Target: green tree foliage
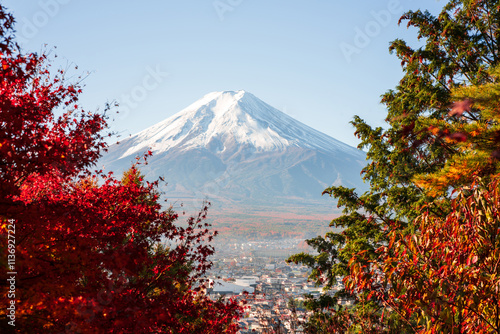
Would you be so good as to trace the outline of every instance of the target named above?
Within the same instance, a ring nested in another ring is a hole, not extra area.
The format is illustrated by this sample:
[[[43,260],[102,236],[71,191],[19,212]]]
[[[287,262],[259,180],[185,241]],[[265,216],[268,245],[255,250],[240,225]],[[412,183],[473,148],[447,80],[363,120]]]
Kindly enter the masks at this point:
[[[372,128],[357,116],[352,122],[361,141],[360,148],[365,149],[370,162],[363,170],[364,178],[370,185],[370,191],[360,195],[353,190],[342,187],[330,187],[324,193],[338,199],[338,206],[344,208],[342,216],[332,221],[330,226],[342,229],[340,233],[331,232],[308,241],[318,254],[297,254],[288,260],[309,265],[313,270],[310,278],[327,290],[331,289],[338,278],[342,278],[345,288],[330,296],[325,296],[309,304],[315,312],[311,325],[311,332],[410,333],[422,328],[421,319],[432,322],[439,318],[430,313],[422,318],[417,312],[403,313],[396,305],[387,303],[382,292],[392,287],[391,276],[384,272],[387,258],[392,258],[396,267],[398,250],[392,248],[398,240],[421,233],[422,210],[438,221],[446,221],[457,212],[457,202],[453,202],[453,189],[473,185],[476,176],[486,180],[497,171],[497,134],[498,108],[496,104],[495,67],[498,62],[500,43],[500,1],[480,1],[450,0],[437,17],[419,10],[405,13],[399,21],[417,29],[423,46],[415,49],[402,40],[393,41],[389,49],[400,59],[404,74],[396,88],[385,93],[381,98],[387,109],[387,128]],[[338,307],[340,300],[349,300],[354,304],[350,307]],[[454,318],[449,328],[460,328],[461,319]],[[425,272],[428,267],[416,269]]]
[[[500,83],[500,67],[497,66],[489,70],[491,81],[482,85],[466,86],[453,89],[452,96],[456,100],[447,118],[441,119],[424,119],[432,133],[455,145],[460,152],[449,158],[443,168],[435,173],[417,175],[414,179],[417,184],[435,194],[446,189],[470,184],[471,175],[487,176],[498,172],[499,168],[500,149],[499,145],[500,139],[500,107],[499,103]],[[450,117],[458,119],[450,123]]]

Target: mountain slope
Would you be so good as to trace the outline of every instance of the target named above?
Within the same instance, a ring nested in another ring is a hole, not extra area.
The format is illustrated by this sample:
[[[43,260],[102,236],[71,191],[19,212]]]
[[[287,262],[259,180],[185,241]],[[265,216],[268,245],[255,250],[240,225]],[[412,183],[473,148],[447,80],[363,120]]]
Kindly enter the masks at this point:
[[[228,203],[263,204],[289,204],[320,200],[322,190],[333,184],[341,184],[350,187],[364,187],[359,174],[365,163],[364,153],[305,125],[274,108],[245,91],[210,93],[173,116],[124,140],[118,145],[112,145],[100,163],[110,170],[120,172],[128,168],[135,157],[149,150],[153,152],[148,165],[142,167],[142,171],[152,180],[162,175],[169,184],[166,193],[169,198],[178,198],[182,200],[208,197],[211,201]]]

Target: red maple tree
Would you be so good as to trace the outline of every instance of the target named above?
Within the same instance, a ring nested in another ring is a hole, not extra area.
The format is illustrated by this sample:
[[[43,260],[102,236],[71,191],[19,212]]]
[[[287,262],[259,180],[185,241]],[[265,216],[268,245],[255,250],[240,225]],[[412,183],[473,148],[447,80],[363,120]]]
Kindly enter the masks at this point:
[[[105,147],[102,134],[107,125],[103,114],[84,111],[77,103],[81,90],[78,85],[66,83],[62,69],[54,74],[45,55],[22,53],[14,41],[13,17],[0,5],[0,196],[0,256],[2,263],[0,293],[5,297],[12,288],[6,278],[8,272],[16,272],[14,297],[15,309],[15,328],[7,323],[12,320],[5,304],[0,310],[1,329],[14,329],[20,333],[235,333],[238,329],[236,321],[243,310],[236,301],[212,301],[204,291],[210,286],[204,275],[211,265],[209,257],[215,251],[209,243],[216,234],[205,221],[207,207],[181,227],[176,222],[179,216],[171,210],[162,211],[155,183],[144,182],[135,166],[120,180],[91,169]],[[15,260],[7,267],[8,239],[15,236]],[[9,236],[8,224],[15,225],[15,233]]]

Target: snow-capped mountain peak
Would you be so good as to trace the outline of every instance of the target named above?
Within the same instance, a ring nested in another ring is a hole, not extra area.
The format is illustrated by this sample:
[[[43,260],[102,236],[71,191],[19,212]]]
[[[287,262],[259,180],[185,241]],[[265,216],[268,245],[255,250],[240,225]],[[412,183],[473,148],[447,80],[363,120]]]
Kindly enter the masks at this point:
[[[241,145],[249,146],[257,152],[281,150],[291,146],[316,149],[327,152],[350,151],[354,149],[330,137],[299,122],[282,112],[265,103],[250,93],[243,90],[233,91],[211,92],[171,117],[132,136],[128,141],[128,148],[121,157],[139,154],[148,148],[155,152],[165,152],[171,149],[191,149],[196,148],[207,149],[219,153],[223,152],[229,148]]]
[[[211,203],[226,203],[267,206],[271,203],[288,206],[301,206],[318,202],[324,189],[332,185],[363,187],[360,172],[365,162],[366,155],[360,151],[309,127],[274,108],[247,92],[241,90],[210,93],[178,113],[110,147],[100,162],[105,169],[120,173],[128,169],[137,156],[141,156],[148,150],[153,151],[153,156],[148,159],[148,165],[141,165],[141,172],[151,180],[163,177],[168,183],[166,190],[170,199],[190,200],[194,203],[203,198],[210,198]]]

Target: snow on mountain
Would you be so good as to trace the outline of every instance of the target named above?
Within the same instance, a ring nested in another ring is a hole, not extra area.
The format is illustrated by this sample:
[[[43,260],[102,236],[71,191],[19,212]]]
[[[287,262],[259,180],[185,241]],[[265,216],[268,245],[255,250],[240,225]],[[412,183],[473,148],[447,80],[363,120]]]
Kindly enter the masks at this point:
[[[173,116],[133,136],[133,143],[123,154],[121,158],[142,152],[149,147],[154,152],[165,152],[173,148],[193,149],[200,148],[216,149],[221,153],[234,143],[251,145],[258,152],[281,150],[291,146],[321,150],[327,152],[352,151],[352,148],[324,134],[301,123],[257,98],[250,93],[241,90],[210,93]]]
[[[304,203],[320,199],[323,190],[330,185],[342,185],[350,187],[366,188],[360,177],[361,168],[366,164],[364,153],[310,127],[305,125],[267,104],[248,92],[240,91],[212,92],[173,116],[121,141],[118,145],[112,145],[99,164],[118,173],[128,169],[137,156],[142,156],[148,149],[154,153],[147,166],[141,166],[141,170],[150,180],[163,176],[168,183],[166,194],[171,199],[208,198],[213,202],[281,204]]]

